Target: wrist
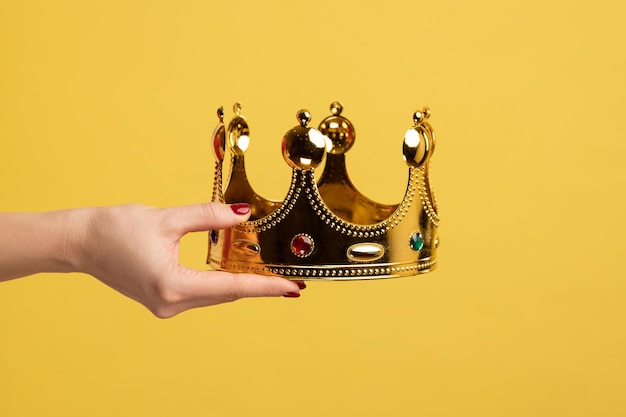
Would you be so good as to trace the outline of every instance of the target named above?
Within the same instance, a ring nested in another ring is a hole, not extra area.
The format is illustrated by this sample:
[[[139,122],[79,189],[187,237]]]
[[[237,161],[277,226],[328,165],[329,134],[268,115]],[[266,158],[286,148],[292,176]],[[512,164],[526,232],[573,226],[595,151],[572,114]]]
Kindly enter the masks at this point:
[[[70,272],[81,271],[80,261],[85,243],[91,209],[74,209],[37,213],[0,213],[0,281],[11,279],[43,272]]]
[[[79,209],[73,209],[52,213],[63,217],[61,220],[63,227],[62,240],[59,245],[61,250],[56,253],[58,263],[64,272],[83,272],[83,260],[86,253],[88,252],[86,246],[90,225],[93,221],[94,214],[97,209],[93,208],[83,208]]]

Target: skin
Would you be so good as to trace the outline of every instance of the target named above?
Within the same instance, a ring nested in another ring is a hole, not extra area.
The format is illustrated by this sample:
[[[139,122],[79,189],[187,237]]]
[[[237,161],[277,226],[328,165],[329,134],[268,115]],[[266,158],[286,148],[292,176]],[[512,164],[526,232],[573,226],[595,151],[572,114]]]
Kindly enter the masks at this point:
[[[303,283],[290,281],[282,278],[214,271],[198,271],[179,264],[180,240],[186,233],[228,228],[249,218],[249,207],[238,205],[236,210],[225,204],[207,203],[180,207],[160,208],[132,205],[92,208],[82,208],[40,213],[0,213],[0,282],[43,272],[83,272],[93,276],[112,288],[144,305],[157,317],[167,318],[189,309],[234,301],[244,297],[298,296]]]

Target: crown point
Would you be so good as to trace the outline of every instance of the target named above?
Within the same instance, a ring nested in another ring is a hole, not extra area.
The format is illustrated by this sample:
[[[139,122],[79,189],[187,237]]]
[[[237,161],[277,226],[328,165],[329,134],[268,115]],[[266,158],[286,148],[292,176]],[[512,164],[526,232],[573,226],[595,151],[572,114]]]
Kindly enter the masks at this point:
[[[297,119],[302,127],[306,127],[307,125],[310,121],[312,117],[309,111],[305,109],[302,109],[298,111],[296,115]]]
[[[240,116],[241,111],[242,107],[242,104],[239,102],[235,102],[233,106],[233,112],[238,116]]]
[[[334,102],[330,104],[330,110],[333,115],[340,115],[343,110],[343,105],[341,102],[337,101]]]

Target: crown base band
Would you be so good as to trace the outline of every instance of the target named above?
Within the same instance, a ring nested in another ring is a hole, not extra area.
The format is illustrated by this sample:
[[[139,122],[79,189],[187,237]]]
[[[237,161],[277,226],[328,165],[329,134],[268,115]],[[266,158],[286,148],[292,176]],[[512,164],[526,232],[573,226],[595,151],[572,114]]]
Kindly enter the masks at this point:
[[[296,266],[260,264],[220,261],[211,259],[209,263],[214,269],[235,272],[274,276],[281,276],[293,280],[313,280],[338,281],[365,280],[395,278],[413,276],[430,272],[436,269],[437,265],[436,259],[426,259],[416,263],[388,265],[390,264],[382,264],[327,266],[322,267],[316,266]]]

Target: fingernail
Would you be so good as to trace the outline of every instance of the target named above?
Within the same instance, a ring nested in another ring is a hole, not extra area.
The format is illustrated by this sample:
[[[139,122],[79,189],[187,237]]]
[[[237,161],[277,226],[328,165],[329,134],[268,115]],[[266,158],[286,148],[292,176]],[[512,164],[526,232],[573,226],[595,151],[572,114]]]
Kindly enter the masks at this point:
[[[244,215],[248,214],[251,210],[251,206],[249,204],[243,203],[238,203],[236,204],[231,204],[230,207],[233,212],[238,215]]]
[[[300,293],[298,292],[288,292],[284,294],[283,297],[291,298],[295,298],[300,297]]]
[[[307,286],[305,283],[306,282],[300,281],[294,281],[298,286],[300,290],[302,290],[308,287]]]

